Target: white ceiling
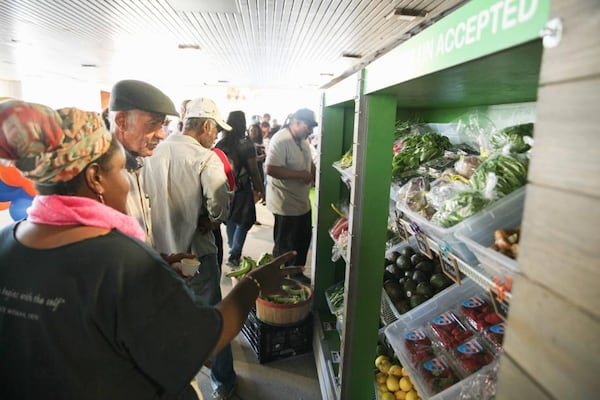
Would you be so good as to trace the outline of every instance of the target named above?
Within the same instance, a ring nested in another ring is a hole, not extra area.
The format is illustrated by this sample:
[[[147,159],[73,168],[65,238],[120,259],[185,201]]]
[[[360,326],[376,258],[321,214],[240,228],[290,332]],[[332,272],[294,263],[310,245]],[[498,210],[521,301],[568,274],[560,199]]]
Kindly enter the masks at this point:
[[[157,75],[173,85],[226,84],[253,88],[323,87],[353,72],[439,19],[466,0],[102,0],[0,0],[0,80],[24,80],[28,78],[67,79],[110,85],[119,79],[132,78],[156,81]],[[408,21],[390,15],[398,7],[421,10],[428,13],[426,17]],[[359,58],[342,57],[344,53],[356,54]],[[180,50],[179,45],[197,47]]]

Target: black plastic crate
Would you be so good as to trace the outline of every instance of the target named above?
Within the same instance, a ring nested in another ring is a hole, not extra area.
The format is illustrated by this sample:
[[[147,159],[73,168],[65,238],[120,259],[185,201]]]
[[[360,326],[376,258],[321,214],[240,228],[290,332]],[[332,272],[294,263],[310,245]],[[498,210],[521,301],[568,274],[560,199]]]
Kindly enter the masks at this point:
[[[286,326],[276,326],[265,323],[261,321],[257,318],[255,309],[252,309],[242,328],[241,332],[249,344],[261,364],[279,359],[285,358],[306,353],[312,351],[313,323],[313,317],[311,312],[305,320],[297,324]]]

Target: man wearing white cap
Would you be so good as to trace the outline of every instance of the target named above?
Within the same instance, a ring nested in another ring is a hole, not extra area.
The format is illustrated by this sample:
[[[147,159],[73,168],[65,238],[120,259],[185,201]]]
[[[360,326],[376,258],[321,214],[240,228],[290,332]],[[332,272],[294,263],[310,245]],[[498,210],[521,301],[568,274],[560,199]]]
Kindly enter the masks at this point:
[[[198,256],[201,264],[197,274],[187,282],[202,304],[215,305],[221,300],[220,277],[220,267],[217,260],[217,248],[212,230],[228,218],[231,193],[222,162],[216,154],[210,150],[214,143],[219,127],[226,130],[232,129],[223,119],[214,102],[206,98],[196,98],[187,103],[182,134],[170,136],[156,148],[153,156],[147,159],[144,169],[145,188],[149,195],[151,203],[151,216],[155,249],[162,253],[192,253]],[[234,392],[236,375],[233,369],[233,360],[230,346],[227,346],[212,359],[211,381],[214,391],[213,398],[226,399]]]

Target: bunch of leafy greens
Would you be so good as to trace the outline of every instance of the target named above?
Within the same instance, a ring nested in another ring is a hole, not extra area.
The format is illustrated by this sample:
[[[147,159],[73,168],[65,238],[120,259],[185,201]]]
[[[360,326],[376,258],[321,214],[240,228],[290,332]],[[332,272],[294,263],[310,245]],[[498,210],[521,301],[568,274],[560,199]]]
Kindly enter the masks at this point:
[[[434,132],[428,132],[423,134],[413,134],[405,138],[402,147],[394,157],[392,163],[392,176],[398,176],[404,172],[416,169],[424,162],[437,158],[443,155],[451,146],[450,140],[446,137]]]

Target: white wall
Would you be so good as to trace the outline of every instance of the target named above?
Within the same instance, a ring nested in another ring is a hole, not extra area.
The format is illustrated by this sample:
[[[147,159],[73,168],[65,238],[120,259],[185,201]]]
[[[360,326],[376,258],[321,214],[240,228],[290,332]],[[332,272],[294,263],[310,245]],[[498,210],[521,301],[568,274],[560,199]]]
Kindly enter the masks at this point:
[[[4,97],[8,97],[18,99],[22,99],[21,81],[0,80],[0,98]]]

